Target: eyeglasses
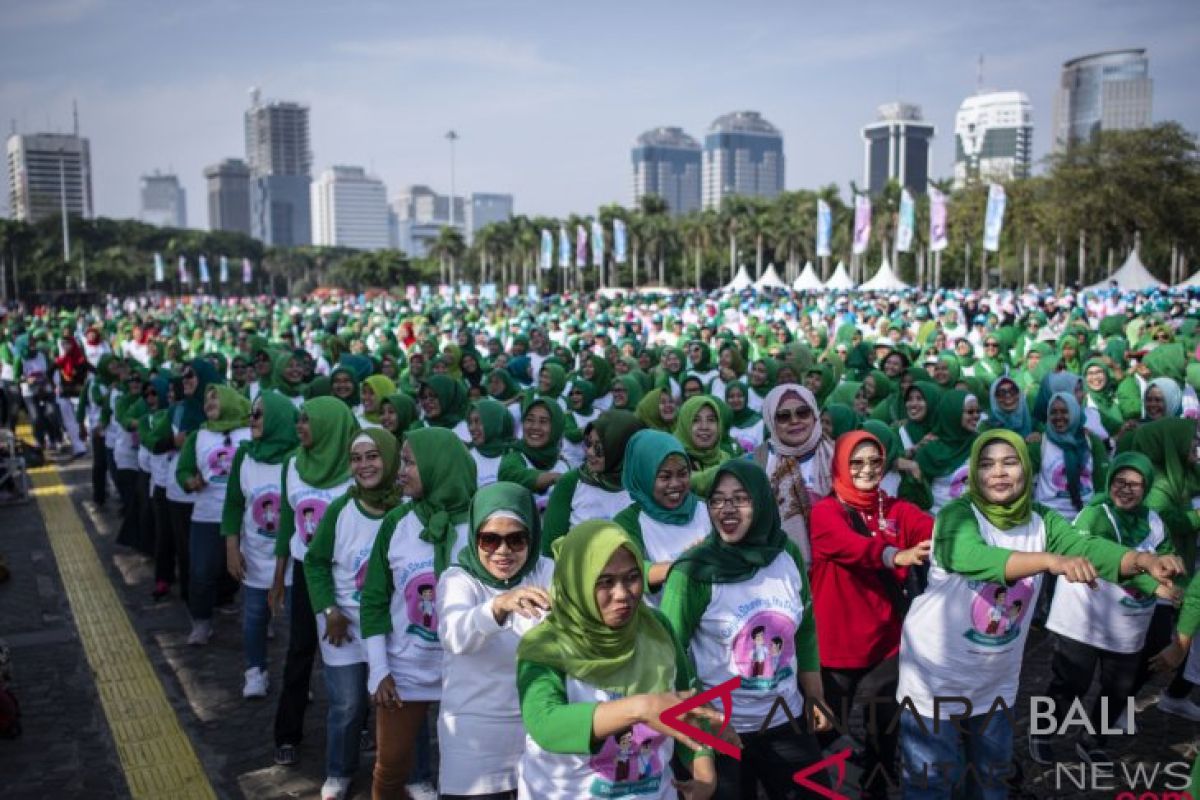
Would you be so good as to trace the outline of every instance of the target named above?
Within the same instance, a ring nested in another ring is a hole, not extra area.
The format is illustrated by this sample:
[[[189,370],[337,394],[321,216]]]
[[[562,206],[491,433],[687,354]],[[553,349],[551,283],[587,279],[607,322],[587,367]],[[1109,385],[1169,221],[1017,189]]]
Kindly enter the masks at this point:
[[[872,458],[868,459],[852,459],[848,462],[851,472],[860,472],[866,469],[874,471],[882,469],[884,462],[882,458]]]
[[[719,511],[727,505],[731,505],[735,508],[740,509],[751,507],[753,500],[748,494],[739,493],[729,496],[722,496],[714,495],[709,497],[706,502],[709,508],[715,511]]]
[[[487,553],[492,553],[499,549],[505,543],[512,552],[521,552],[526,550],[529,544],[529,538],[527,532],[522,532],[506,535],[486,532],[477,534],[477,543],[480,548]]]
[[[813,410],[805,405],[800,407],[791,409],[780,409],[775,414],[775,422],[785,424],[795,421],[801,421],[813,418]]]
[[[260,408],[258,409],[253,409],[250,414],[251,419],[261,419],[264,415],[264,411]]]
[[[998,387],[995,391],[996,397],[1014,397],[1018,395],[1019,391],[1016,387],[1008,386]]]
[[[995,342],[985,342],[985,348],[990,349],[995,348],[999,349],[999,343]]]
[[[1143,482],[1133,482],[1122,479],[1116,479],[1111,482],[1111,487],[1114,491],[1121,492],[1134,492],[1143,490],[1145,485]]]

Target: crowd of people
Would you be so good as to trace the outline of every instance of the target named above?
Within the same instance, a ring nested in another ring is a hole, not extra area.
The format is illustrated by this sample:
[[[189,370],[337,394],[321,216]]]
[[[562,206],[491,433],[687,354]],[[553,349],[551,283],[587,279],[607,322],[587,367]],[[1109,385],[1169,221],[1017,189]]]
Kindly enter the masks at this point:
[[[269,620],[286,614],[288,634],[274,726],[275,762],[296,765],[318,652],[327,700],[323,799],[346,797],[367,740],[375,747],[374,798],[784,798],[807,796],[792,774],[851,740],[863,797],[1008,797],[1018,745],[1037,763],[1105,763],[1120,753],[1126,707],[1157,671],[1170,673],[1158,710],[1199,723],[1200,654],[1190,647],[1200,620],[1200,590],[1192,582],[1200,524],[1200,293],[1026,291],[842,294],[509,297],[499,300],[377,297],[305,302],[200,298],[162,304],[118,302],[87,310],[11,310],[0,324],[0,410],[9,426],[23,409],[41,450],[92,459],[92,504],[104,508],[115,487],[121,518],[118,542],[154,560],[154,598],[187,603],[191,646],[210,643],[214,610],[241,602],[245,698],[269,696]],[[996,705],[1015,710],[1027,635],[1035,626],[1048,631],[1053,677],[1035,693],[1053,698],[1058,721],[1099,683],[1086,732],[1022,734]],[[718,685],[723,699],[688,711],[679,730],[662,713]],[[740,749],[740,759],[710,745],[709,735]]]

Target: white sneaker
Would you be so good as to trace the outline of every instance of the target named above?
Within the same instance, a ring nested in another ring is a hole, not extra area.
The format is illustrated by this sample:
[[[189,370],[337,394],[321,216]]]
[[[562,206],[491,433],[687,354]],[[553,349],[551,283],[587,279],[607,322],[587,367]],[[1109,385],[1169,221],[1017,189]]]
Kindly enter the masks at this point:
[[[1200,706],[1186,697],[1182,698],[1172,698],[1164,692],[1160,696],[1158,707],[1160,711],[1187,719],[1191,721],[1200,722]]]
[[[438,800],[438,793],[432,784],[428,782],[423,781],[409,784],[405,787],[412,800]]]
[[[253,667],[246,670],[245,675],[245,682],[242,694],[244,698],[258,698],[265,697],[268,693],[269,682],[267,670]]]
[[[198,620],[193,622],[192,629],[187,640],[187,645],[200,646],[207,645],[212,635],[212,626],[211,621]]]
[[[322,800],[343,800],[346,798],[352,779],[347,777],[329,777],[325,781],[322,787],[320,796]]]

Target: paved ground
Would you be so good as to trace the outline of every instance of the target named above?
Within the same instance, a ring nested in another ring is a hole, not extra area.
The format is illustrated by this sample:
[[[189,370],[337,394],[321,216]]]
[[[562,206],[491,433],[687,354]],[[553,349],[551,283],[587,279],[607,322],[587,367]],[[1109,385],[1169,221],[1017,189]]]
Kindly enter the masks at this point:
[[[12,580],[0,585],[0,633],[13,649],[15,688],[23,704],[25,735],[16,741],[0,741],[0,792],[5,798],[126,797],[129,792],[67,602],[36,505],[0,506],[0,548],[12,569]],[[189,648],[184,641],[189,626],[186,611],[177,598],[156,603],[151,598],[151,564],[114,544],[117,516],[114,499],[103,510],[90,508],[87,465],[82,460],[61,469],[79,512],[152,664],[219,797],[276,798],[314,797],[322,779],[323,695],[318,669],[300,766],[290,770],[273,766],[271,732],[275,693],[265,700],[245,701],[241,698],[242,664],[239,615],[217,615],[215,640],[206,648]],[[1200,741],[1200,725],[1160,714],[1152,705],[1160,682],[1143,692],[1138,734],[1110,748],[1127,764],[1191,760]],[[1113,798],[1126,787],[1083,793],[1066,782],[1056,787],[1053,773],[1046,774],[1023,759],[1025,796],[1045,798]],[[1022,698],[1046,685],[1050,649],[1039,633],[1031,636],[1022,685]],[[279,624],[279,636],[271,644],[271,678],[279,682],[286,629]],[[354,796],[369,797],[370,758],[365,758]],[[1017,738],[1017,754],[1024,756],[1023,732]],[[1019,731],[1026,730],[1023,711]],[[1166,788],[1161,777],[1154,788]]]

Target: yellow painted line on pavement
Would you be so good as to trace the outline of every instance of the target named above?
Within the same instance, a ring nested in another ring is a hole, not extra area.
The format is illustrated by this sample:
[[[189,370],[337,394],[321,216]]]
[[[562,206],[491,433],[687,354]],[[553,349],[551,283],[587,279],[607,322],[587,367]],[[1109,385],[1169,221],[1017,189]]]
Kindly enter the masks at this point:
[[[166,696],[164,689],[126,613],[55,467],[49,466],[29,470],[35,496],[94,678],[132,798],[213,798],[217,797],[190,742]]]

